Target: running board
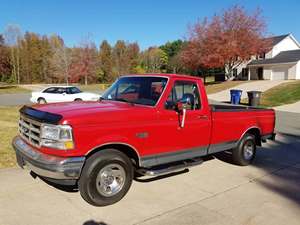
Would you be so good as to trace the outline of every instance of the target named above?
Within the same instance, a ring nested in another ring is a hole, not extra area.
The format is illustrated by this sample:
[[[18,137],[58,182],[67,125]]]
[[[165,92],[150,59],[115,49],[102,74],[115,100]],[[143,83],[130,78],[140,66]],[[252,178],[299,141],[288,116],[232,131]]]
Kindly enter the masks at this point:
[[[145,176],[159,176],[171,173],[178,172],[185,169],[202,164],[203,163],[203,159],[201,158],[192,158],[194,159],[190,159],[173,163],[164,165],[157,166],[149,168],[142,168],[137,170],[137,173],[142,175]]]

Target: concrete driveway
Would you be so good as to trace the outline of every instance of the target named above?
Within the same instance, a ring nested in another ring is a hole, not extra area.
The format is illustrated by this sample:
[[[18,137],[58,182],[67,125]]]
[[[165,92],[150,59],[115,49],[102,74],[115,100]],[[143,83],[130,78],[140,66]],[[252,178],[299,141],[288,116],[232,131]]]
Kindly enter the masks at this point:
[[[208,95],[208,98],[212,100],[224,102],[225,101],[230,101],[230,89],[238,89],[243,91],[242,93],[242,97],[240,98],[247,98],[247,91],[259,91],[263,92],[269,89],[278,85],[287,82],[291,82],[287,80],[273,80],[275,81],[267,80],[260,80],[258,81],[253,81],[245,83],[229,89],[227,89],[223,91]]]
[[[0,97],[0,106],[14,106],[18,105],[33,104],[30,101],[31,94],[29,93],[20,93],[16,94],[1,94]]]
[[[258,150],[256,160],[252,166],[244,167],[235,166],[229,163],[227,155],[222,154],[213,159],[206,161],[203,165],[193,168],[188,172],[163,179],[146,182],[134,182],[127,196],[117,204],[101,208],[91,206],[84,202],[76,190],[61,190],[47,184],[39,179],[34,179],[25,171],[17,168],[0,170],[0,224],[11,225],[19,224],[38,225],[56,224],[71,225],[77,224],[94,225],[107,224],[118,225],[141,224],[145,225],[168,224],[203,224],[235,224],[268,225],[280,224],[299,225],[300,217],[300,139],[295,137],[278,135],[277,141],[268,143]]]

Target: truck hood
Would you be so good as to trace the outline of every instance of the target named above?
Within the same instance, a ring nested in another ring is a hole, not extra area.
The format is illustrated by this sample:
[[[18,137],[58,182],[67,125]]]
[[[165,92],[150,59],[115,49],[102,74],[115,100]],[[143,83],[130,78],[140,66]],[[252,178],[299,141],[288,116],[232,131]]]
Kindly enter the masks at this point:
[[[61,115],[63,119],[62,119],[61,123],[76,124],[85,123],[83,124],[91,123],[96,124],[94,123],[101,122],[99,123],[107,122],[120,121],[135,117],[137,115],[143,115],[141,111],[149,110],[153,110],[153,108],[148,107],[140,105],[134,105],[122,102],[112,101],[84,101],[80,102],[75,102],[57,103],[41,105],[36,105],[31,108],[45,112]]]

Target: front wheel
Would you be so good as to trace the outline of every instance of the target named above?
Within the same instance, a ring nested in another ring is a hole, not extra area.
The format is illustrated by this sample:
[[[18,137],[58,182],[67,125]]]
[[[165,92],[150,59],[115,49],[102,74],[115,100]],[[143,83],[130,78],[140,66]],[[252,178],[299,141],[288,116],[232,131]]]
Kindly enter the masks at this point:
[[[245,166],[250,164],[254,160],[256,153],[256,145],[255,136],[251,134],[245,134],[243,138],[240,141],[237,147],[234,149],[232,151],[233,162],[238,165]]]
[[[114,149],[105,149],[107,150],[102,150],[96,153],[89,158],[87,160],[82,172],[81,176],[79,180],[79,187],[80,193],[84,200],[90,204],[96,206],[104,206],[113,204],[121,200],[125,196],[129,189],[132,183],[133,175],[133,168],[132,163],[128,157],[121,152]]]

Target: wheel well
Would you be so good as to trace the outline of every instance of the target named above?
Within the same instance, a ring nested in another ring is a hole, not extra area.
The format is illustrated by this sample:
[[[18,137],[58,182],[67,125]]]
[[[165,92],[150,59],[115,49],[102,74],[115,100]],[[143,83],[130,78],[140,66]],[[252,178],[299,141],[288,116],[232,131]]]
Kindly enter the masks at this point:
[[[257,128],[253,128],[249,129],[246,133],[247,133],[251,134],[255,136],[256,145],[261,146],[261,137],[260,130]]]
[[[107,144],[94,149],[90,152],[88,153],[86,157],[88,158],[89,157],[95,153],[102,150],[107,149],[114,149],[118,150],[122,152],[130,158],[133,162],[136,167],[139,167],[139,157],[136,151],[131,147],[127,145],[123,144]]]
[[[38,97],[37,101],[38,100],[42,100],[41,99],[45,100],[46,99],[42,97]]]

